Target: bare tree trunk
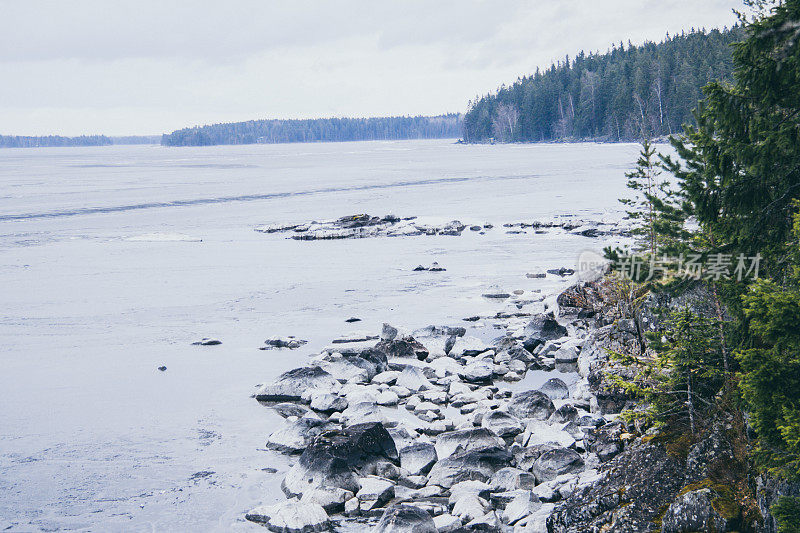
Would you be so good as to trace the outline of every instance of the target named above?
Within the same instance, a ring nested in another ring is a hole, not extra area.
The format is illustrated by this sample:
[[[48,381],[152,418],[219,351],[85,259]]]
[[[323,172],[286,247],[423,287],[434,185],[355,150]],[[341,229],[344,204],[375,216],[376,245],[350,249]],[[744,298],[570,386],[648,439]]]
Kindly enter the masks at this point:
[[[646,119],[642,100],[638,94],[634,93],[634,98],[637,103],[640,110],[641,120],[641,134],[642,138],[646,138],[645,131]]]
[[[657,75],[656,79],[654,83],[654,89],[658,100],[659,110],[659,120],[660,134],[663,134],[663,118],[664,116],[662,100],[662,91],[661,70],[659,65],[657,71]]]
[[[695,431],[694,408],[693,404],[692,391],[692,382],[691,375],[689,372],[687,382],[687,403],[691,434],[694,435]]]

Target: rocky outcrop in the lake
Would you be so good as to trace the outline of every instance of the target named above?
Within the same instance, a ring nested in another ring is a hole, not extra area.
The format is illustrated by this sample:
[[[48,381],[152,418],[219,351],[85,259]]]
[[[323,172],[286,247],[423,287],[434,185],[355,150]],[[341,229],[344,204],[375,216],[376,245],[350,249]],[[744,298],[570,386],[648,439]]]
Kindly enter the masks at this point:
[[[278,531],[275,519],[314,531],[328,520],[356,521],[360,529],[384,532],[423,531],[508,531],[538,533],[677,531],[757,531],[758,527],[739,495],[738,478],[722,474],[743,469],[738,443],[731,441],[731,421],[720,419],[699,438],[648,431],[618,417],[621,410],[637,406],[611,376],[627,376],[630,369],[608,357],[608,349],[635,348],[640,341],[639,329],[604,309],[599,286],[585,283],[570,288],[555,299],[559,305],[544,312],[495,319],[492,325],[505,333],[493,340],[465,327],[432,326],[411,332],[387,325],[371,344],[335,345],[312,358],[308,365],[282,374],[275,382],[262,385],[255,396],[287,418],[267,439],[268,447],[297,457],[281,484],[292,505],[251,511],[247,517]],[[304,526],[297,513],[302,504],[315,505]]]
[[[413,216],[401,218],[393,215],[388,215],[381,217],[364,214],[355,214],[332,220],[292,224],[256,226],[255,230],[262,233],[283,233],[295,240],[328,240],[377,237],[439,236],[460,236],[468,226],[457,220],[441,223],[426,223]],[[508,234],[538,234],[557,229],[576,235],[587,237],[597,237],[605,235],[623,235],[628,233],[629,225],[623,221],[595,221],[578,219],[574,217],[558,217],[550,220],[506,223],[502,225]],[[469,225],[469,231],[484,234],[494,228],[493,224],[486,223],[481,225]],[[561,276],[575,272],[562,269],[557,273]],[[445,270],[440,268],[419,267],[420,270]]]

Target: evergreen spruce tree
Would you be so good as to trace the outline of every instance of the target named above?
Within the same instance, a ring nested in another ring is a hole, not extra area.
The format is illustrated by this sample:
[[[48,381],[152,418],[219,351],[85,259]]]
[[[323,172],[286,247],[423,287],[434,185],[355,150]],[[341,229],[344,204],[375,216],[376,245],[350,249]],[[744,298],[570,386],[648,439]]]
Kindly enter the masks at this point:
[[[762,5],[762,10],[747,27],[747,38],[734,46],[734,83],[712,82],[704,88],[705,96],[695,112],[697,125],[687,127],[685,135],[672,139],[682,164],[666,157],[667,166],[681,182],[686,208],[696,219],[716,249],[753,255],[759,253],[765,258],[764,265],[771,275],[782,276],[786,271],[787,243],[791,229],[791,207],[793,199],[800,197],[800,40],[796,30],[800,16],[800,0],[788,0],[771,9]]]
[[[655,148],[647,138],[641,141],[641,149],[635,169],[625,174],[627,180],[627,187],[633,192],[633,197],[618,200],[628,208],[627,216],[638,223],[632,233],[641,237],[639,248],[648,251],[652,256],[656,256],[658,251],[655,220],[656,212],[654,205],[662,185],[658,180],[661,173],[658,163]]]
[[[743,396],[752,415],[752,424],[760,436],[758,455],[762,464],[784,475],[800,479],[800,215],[795,215],[792,248],[790,256],[791,270],[789,282],[781,284],[771,280],[759,280],[744,297],[745,313],[749,321],[750,345],[737,353],[742,368],[741,385]],[[795,202],[796,207],[800,208],[800,203]]]
[[[715,321],[701,316],[686,307],[670,314],[663,337],[657,335],[651,339],[650,347],[656,355],[650,359],[636,358],[614,353],[615,358],[628,364],[636,364],[641,368],[635,380],[617,379],[615,384],[635,396],[644,398],[649,406],[646,411],[627,413],[628,417],[645,417],[650,422],[668,426],[681,431],[686,430],[694,436],[716,409],[715,398],[724,385],[724,364]]]

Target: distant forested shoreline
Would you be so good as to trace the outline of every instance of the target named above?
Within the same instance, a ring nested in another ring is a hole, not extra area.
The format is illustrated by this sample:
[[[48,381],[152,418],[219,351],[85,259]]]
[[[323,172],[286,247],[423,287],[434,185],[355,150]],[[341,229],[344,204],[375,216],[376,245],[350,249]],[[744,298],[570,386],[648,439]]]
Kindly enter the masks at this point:
[[[111,137],[103,135],[88,135],[73,137],[49,135],[51,136],[4,136],[0,135],[0,148],[25,148],[48,147],[69,147],[92,146],[127,145],[132,144],[158,144],[160,140],[160,136],[125,136]]]
[[[701,87],[714,80],[728,81],[733,80],[732,43],[745,39],[745,32],[739,25],[730,29],[693,31],[666,38],[659,43],[648,42],[640,46],[618,44],[605,54],[580,52],[573,60],[568,57],[547,69],[517,80],[512,86],[505,86],[472,102],[464,118],[463,139],[467,142],[547,142],[591,140],[615,142],[637,140],[643,137],[658,137],[680,132],[684,123],[693,123],[692,110],[702,95]]]
[[[273,120],[260,120],[232,123],[226,123],[181,129],[162,136],[161,144],[167,146],[193,146],[250,144],[263,143],[268,144],[310,142],[336,142],[349,141],[460,138],[462,134],[462,115],[453,113],[439,116],[407,116],[360,118],[340,118]]]

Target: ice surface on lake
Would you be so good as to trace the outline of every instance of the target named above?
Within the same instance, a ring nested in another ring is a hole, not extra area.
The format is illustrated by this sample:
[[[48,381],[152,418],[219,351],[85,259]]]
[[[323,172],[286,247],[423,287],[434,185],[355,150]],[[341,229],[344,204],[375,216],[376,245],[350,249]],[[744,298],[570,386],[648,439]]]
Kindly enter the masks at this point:
[[[186,148],[123,146],[92,148],[10,149],[0,151],[0,275],[3,281],[0,332],[0,529],[89,529],[109,531],[264,530],[243,520],[246,509],[285,499],[278,486],[287,466],[286,459],[262,448],[280,417],[248,397],[254,386],[302,363],[333,339],[360,331],[379,333],[383,321],[412,329],[442,323],[472,325],[461,318],[500,312],[508,303],[480,297],[493,289],[553,292],[567,283],[556,277],[528,279],[525,273],[575,264],[582,251],[598,251],[609,242],[555,231],[508,234],[502,224],[564,215],[597,220],[619,218],[618,198],[624,194],[624,176],[638,152],[634,145],[457,145],[447,140]],[[401,237],[309,242],[254,231],[255,226],[305,223],[358,213],[420,217],[433,221],[459,220],[468,225],[494,224],[484,235],[471,231],[453,236]],[[293,335],[310,342],[297,350],[257,350],[268,337]],[[437,261],[446,272],[412,272],[413,267]],[[221,346],[195,346],[191,343],[206,336],[222,340]],[[355,324],[344,323],[349,316],[363,319]]]

